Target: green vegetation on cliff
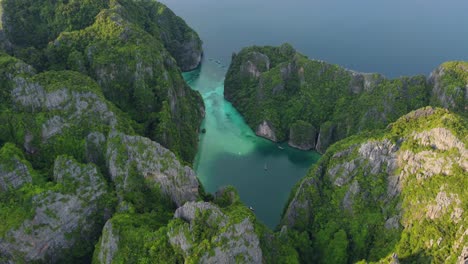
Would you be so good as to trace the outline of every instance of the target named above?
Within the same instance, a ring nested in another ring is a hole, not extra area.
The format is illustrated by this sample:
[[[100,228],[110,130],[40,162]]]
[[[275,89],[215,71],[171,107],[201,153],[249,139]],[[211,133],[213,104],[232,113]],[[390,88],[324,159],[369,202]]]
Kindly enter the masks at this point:
[[[438,67],[431,75],[429,80],[433,86],[433,93],[431,99],[431,103],[436,106],[452,109],[464,115],[468,115],[468,62],[456,61],[452,62],[447,62]]]
[[[467,134],[466,107],[467,67],[465,62],[452,62],[441,65],[427,81],[423,75],[389,80],[378,74],[361,74],[319,61],[309,60],[289,46],[247,48],[234,57],[226,79],[226,97],[245,114],[247,122],[261,135],[276,141],[289,139],[291,145],[304,149],[328,150],[322,159],[296,187],[285,210],[280,230],[273,232],[257,221],[254,213],[243,204],[234,188],[224,188],[213,196],[204,194],[193,170],[184,164],[191,163],[196,151],[198,129],[204,112],[200,95],[189,88],[181,77],[181,71],[197,68],[202,55],[201,42],[196,33],[164,5],[151,0],[67,1],[1,0],[1,47],[8,55],[0,53],[0,243],[0,262],[29,263],[207,263],[347,263],[359,261],[390,262],[398,258],[404,263],[455,262],[468,257],[467,204]],[[462,116],[440,109],[420,109],[398,119],[401,115],[430,103],[452,109]]]
[[[105,97],[136,121],[132,126],[136,132],[159,142],[173,151],[187,163],[191,163],[196,153],[197,142],[198,138],[197,133],[203,114],[203,103],[200,95],[189,88],[182,78],[180,69],[191,70],[197,67],[201,60],[201,42],[196,33],[186,25],[184,21],[160,3],[148,0],[142,1],[121,0],[103,1],[71,1],[55,4],[48,1],[16,1],[4,0],[2,4],[4,33],[6,38],[3,42],[3,47],[6,51],[32,65],[40,71],[57,70],[73,70],[89,76],[98,82]]]
[[[120,226],[129,249],[132,243],[138,243],[142,250],[150,249],[170,261],[174,251],[160,252],[160,245],[143,245],[141,237],[150,229],[142,227],[163,228],[173,215],[176,204],[197,200],[199,184],[193,171],[184,165],[191,163],[196,152],[199,126],[204,110],[200,95],[188,87],[181,76],[181,70],[191,70],[199,65],[201,58],[201,42],[197,34],[178,17],[163,5],[154,1],[66,1],[55,3],[48,1],[6,1],[1,1],[1,47],[6,53],[0,53],[0,218],[0,262],[31,263],[78,263],[89,262],[104,224],[111,216],[116,226]],[[171,149],[174,153],[155,142],[137,135],[149,136]],[[159,237],[161,233],[154,233],[149,243]],[[132,227],[139,229],[132,237]]]
[[[289,140],[289,145],[303,149],[315,149],[323,153],[334,142],[363,131],[383,128],[403,115],[413,110],[432,104],[436,106],[441,105],[463,114],[467,104],[466,89],[468,82],[466,78],[468,69],[463,62],[446,63],[427,80],[425,76],[403,77],[391,80],[387,79],[381,75],[360,73],[321,61],[311,60],[295,51],[290,45],[285,44],[279,47],[249,47],[234,55],[225,80],[225,97],[242,113],[250,127],[259,135],[274,141]]]
[[[291,195],[290,202],[284,213],[283,223],[291,228],[291,233],[308,232],[312,246],[309,250],[311,258],[303,259],[304,262],[335,263],[349,263],[364,259],[368,261],[380,261],[395,252],[401,263],[456,263],[457,259],[461,258],[468,242],[467,229],[468,196],[465,187],[468,183],[467,173],[468,152],[466,147],[468,143],[468,122],[465,118],[442,109],[425,108],[413,112],[399,119],[382,132],[374,132],[350,137],[331,146],[321,160],[297,186]]]

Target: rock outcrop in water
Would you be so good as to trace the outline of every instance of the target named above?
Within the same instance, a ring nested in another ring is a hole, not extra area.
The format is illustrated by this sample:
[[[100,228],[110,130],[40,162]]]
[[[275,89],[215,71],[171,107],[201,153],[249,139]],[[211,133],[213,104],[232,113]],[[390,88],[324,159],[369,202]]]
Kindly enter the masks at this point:
[[[291,196],[289,204],[283,216],[282,223],[295,232],[307,232],[313,238],[311,250],[314,256],[307,261],[326,263],[331,260],[335,263],[348,263],[364,259],[376,261],[395,252],[401,262],[418,262],[457,263],[457,259],[463,259],[464,249],[468,242],[467,192],[465,187],[468,183],[468,157],[467,140],[468,130],[466,118],[441,109],[434,109],[429,107],[414,111],[393,123],[384,131],[358,135],[341,141],[332,146],[305,179],[300,182]]]
[[[295,51],[290,45],[285,44],[279,47],[249,47],[234,55],[225,80],[225,97],[241,112],[249,126],[259,135],[276,142],[288,140],[290,146],[305,150],[315,149],[323,154],[329,146],[339,140],[363,131],[382,128],[410,111],[427,105],[442,106],[465,115],[467,111],[468,67],[466,62],[451,62],[441,65],[427,80],[425,76],[403,77],[391,80],[377,74],[359,73],[321,61],[311,60]]]

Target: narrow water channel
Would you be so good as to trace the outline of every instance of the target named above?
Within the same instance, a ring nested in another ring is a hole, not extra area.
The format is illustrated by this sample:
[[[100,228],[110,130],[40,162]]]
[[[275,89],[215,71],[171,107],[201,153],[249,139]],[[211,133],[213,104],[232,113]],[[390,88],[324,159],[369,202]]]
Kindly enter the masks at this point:
[[[194,165],[197,174],[207,191],[214,193],[219,187],[230,185],[236,187],[243,202],[248,206],[252,206],[259,220],[273,229],[279,222],[281,213],[293,186],[306,174],[308,169],[319,159],[320,155],[315,152],[307,152],[293,149],[284,144],[279,144],[257,137],[244,121],[242,117],[232,105],[223,98],[225,67],[218,61],[214,59],[205,59],[201,69],[193,72],[184,73],[184,78],[192,88],[199,91],[203,97],[206,109],[206,116],[202,127],[207,132],[200,134],[199,150]]]

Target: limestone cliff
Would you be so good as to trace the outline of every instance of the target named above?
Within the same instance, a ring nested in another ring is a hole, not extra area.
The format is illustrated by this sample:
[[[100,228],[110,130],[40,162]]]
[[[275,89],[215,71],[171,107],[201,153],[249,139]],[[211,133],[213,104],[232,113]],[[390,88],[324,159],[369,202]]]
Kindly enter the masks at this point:
[[[431,100],[434,105],[456,110],[461,113],[468,114],[468,62],[448,62],[443,64],[431,73],[429,80],[433,88]]]
[[[184,21],[163,5],[154,1],[99,1],[91,0],[84,3],[77,1],[69,1],[52,5],[47,1],[26,1],[20,2],[7,0],[2,2],[2,14],[4,41],[5,50],[12,55],[21,58],[41,71],[52,70],[71,70],[80,72],[96,80],[101,87],[105,97],[126,113],[135,121],[132,126],[140,134],[157,141],[174,152],[186,162],[191,163],[195,155],[198,137],[197,133],[204,111],[202,99],[198,92],[191,90],[182,78],[180,70],[192,70],[200,64],[202,54],[201,41],[196,33],[186,25]]]
[[[175,211],[175,217],[187,222],[175,221],[170,232],[168,234],[170,243],[174,247],[176,251],[180,251],[187,261],[197,260],[201,263],[262,263],[262,254],[259,241],[254,229],[254,223],[247,215],[242,218],[237,220],[224,213],[218,208],[208,203],[188,203]],[[209,242],[208,246],[202,243],[206,238]],[[206,246],[210,249],[206,252]]]
[[[141,262],[162,263],[263,263],[263,255],[259,235],[258,225],[252,212],[240,203],[237,193],[231,189],[224,189],[217,197],[214,202],[188,202],[178,208],[172,216],[158,214],[134,215],[128,213],[115,215],[112,219],[107,222],[93,258],[93,263],[109,263],[133,261],[137,260]]]
[[[336,141],[366,130],[380,129],[412,110],[429,105],[444,107],[465,115],[468,100],[466,89],[468,82],[466,78],[467,68],[464,62],[444,63],[428,79],[424,76],[403,77],[395,79],[388,79],[379,74],[361,73],[321,61],[309,59],[296,51],[287,43],[279,47],[248,47],[234,55],[225,80],[225,96],[242,114],[248,124],[258,135],[274,141],[288,141],[290,146],[306,150],[313,149],[323,153]]]
[[[385,131],[359,135],[341,141],[332,146],[305,179],[300,182],[291,196],[289,204],[283,216],[282,223],[297,231],[307,231],[314,239],[313,243],[314,261],[325,262],[333,259],[335,263],[351,262],[366,259],[373,262],[395,252],[399,260],[405,262],[437,262],[455,263],[459,257],[463,259],[464,245],[468,244],[467,227],[467,193],[464,186],[468,185],[468,156],[467,141],[468,129],[466,119],[442,109],[434,109],[429,107],[414,111],[391,124]]]
[[[176,209],[172,206],[199,199],[198,190],[199,184],[193,171],[182,163],[172,152],[147,138],[134,135],[133,122],[128,116],[105,98],[99,85],[89,77],[74,71],[50,71],[37,74],[29,65],[2,53],[0,59],[2,85],[0,107],[0,143],[3,147],[0,151],[0,219],[3,224],[0,230],[0,263],[35,262],[59,263],[63,261],[81,262],[90,260],[94,246],[106,220],[111,217],[117,201],[117,209],[122,215],[132,214],[132,219],[164,219]],[[109,185],[115,188],[116,193],[109,190],[101,172],[111,177]],[[81,165],[88,162],[95,164]]]
[[[198,198],[198,192],[199,184],[194,172],[190,167],[181,165],[174,154],[157,143],[145,138],[137,136],[130,136],[117,133],[118,134],[111,134],[108,141],[106,159],[109,173],[115,185],[118,194],[124,196],[124,193],[131,193],[140,192],[140,186],[133,183],[143,180],[146,185],[154,186],[161,190],[163,193],[171,198],[172,202],[181,207],[185,202],[194,201]]]
[[[38,185],[30,183],[8,193],[12,199],[10,204],[1,203],[2,232],[0,236],[0,260],[4,263],[42,262],[47,263],[55,263],[59,261],[85,259],[92,251],[94,246],[93,242],[97,237],[102,226],[110,212],[109,193],[104,179],[94,165],[83,165],[67,157],[61,156],[56,159],[53,174],[55,185]],[[16,169],[20,170],[30,166],[26,161],[16,163]],[[9,176],[1,173],[0,177],[4,180]],[[7,220],[16,217],[13,221]]]

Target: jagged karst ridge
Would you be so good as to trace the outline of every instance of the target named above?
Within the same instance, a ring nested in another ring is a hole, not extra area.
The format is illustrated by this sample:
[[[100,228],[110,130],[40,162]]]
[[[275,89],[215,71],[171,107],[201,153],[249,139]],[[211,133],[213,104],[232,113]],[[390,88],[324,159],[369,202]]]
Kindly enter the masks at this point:
[[[434,109],[430,107],[414,111],[392,124],[384,131],[367,135],[358,135],[341,141],[331,147],[311,172],[301,181],[293,192],[281,222],[295,232],[308,232],[313,238],[311,250],[316,253],[309,261],[325,263],[332,259],[334,263],[354,262],[364,259],[375,261],[393,253],[404,263],[460,263],[467,257],[468,241],[468,221],[467,213],[468,199],[466,188],[468,181],[468,129],[466,119],[442,109]]]
[[[390,80],[379,74],[360,73],[318,60],[311,60],[299,53],[287,43],[279,47],[248,47],[233,56],[225,81],[225,96],[243,115],[247,123],[258,135],[276,142],[288,140],[290,146],[306,150],[315,149],[323,154],[332,143],[349,136],[367,130],[383,128],[401,116],[411,111],[427,105],[440,106],[453,110],[465,115],[468,113],[467,105],[468,99],[468,64],[464,62],[451,62],[443,64],[428,77],[422,76],[404,77]]]
[[[142,1],[123,0],[99,1],[93,0],[60,2],[56,4],[46,0],[36,1],[21,1],[7,0],[2,2],[2,30],[0,36],[5,51],[33,66],[39,71],[60,70],[72,70],[88,76],[97,81],[106,99],[112,102],[131,117],[135,122],[131,125],[138,133],[157,141],[174,152],[186,162],[191,163],[196,153],[197,133],[204,111],[203,103],[199,93],[191,90],[182,78],[180,70],[193,70],[200,64],[202,53],[201,41],[196,33],[186,25],[184,21],[163,5],[157,2],[148,0]]]

